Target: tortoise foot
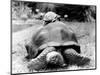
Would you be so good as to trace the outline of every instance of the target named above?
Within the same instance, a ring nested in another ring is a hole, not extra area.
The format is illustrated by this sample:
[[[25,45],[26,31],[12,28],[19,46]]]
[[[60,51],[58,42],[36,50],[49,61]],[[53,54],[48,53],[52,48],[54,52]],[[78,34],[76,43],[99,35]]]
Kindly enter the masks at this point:
[[[64,57],[66,61],[66,63],[67,63],[71,65],[83,66],[88,64],[90,61],[91,60],[87,57],[83,56],[75,51],[74,49],[68,49],[64,51]]]

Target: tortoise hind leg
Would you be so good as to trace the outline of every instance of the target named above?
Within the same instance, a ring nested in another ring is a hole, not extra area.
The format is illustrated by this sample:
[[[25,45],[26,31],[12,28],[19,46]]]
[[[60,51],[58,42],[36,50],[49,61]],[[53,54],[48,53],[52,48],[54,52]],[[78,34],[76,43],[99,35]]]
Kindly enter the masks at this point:
[[[75,51],[74,49],[66,49],[64,52],[64,58],[67,64],[68,63],[69,65],[73,65],[82,66],[87,65],[90,61],[90,59],[84,56],[83,56]]]

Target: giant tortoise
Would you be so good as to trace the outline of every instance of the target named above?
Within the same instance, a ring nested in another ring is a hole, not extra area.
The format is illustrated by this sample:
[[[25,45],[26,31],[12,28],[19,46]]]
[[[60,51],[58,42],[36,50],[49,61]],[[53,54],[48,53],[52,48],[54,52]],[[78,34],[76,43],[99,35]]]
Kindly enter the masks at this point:
[[[82,63],[84,61],[82,56],[81,55],[80,45],[79,45],[76,37],[72,29],[63,23],[58,21],[57,22],[51,23],[46,26],[43,27],[38,30],[33,36],[30,42],[25,46],[28,54],[27,59],[32,59],[29,62],[29,67],[28,65],[29,69],[31,66],[31,71],[32,69],[39,70],[47,67],[48,63],[53,64],[53,66],[55,65],[59,66],[57,65],[64,67],[62,66],[66,66],[66,64],[73,64],[73,63],[79,65],[81,65],[81,63],[79,63],[77,64],[77,60],[78,62],[82,59],[83,60]],[[88,59],[85,60],[88,61]]]

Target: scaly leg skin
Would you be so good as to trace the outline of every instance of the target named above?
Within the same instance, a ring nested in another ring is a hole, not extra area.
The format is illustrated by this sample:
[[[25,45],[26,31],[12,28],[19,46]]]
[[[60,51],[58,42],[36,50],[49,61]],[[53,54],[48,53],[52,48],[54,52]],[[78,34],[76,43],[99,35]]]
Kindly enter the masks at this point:
[[[30,71],[31,72],[35,70],[38,71],[46,67],[47,63],[46,60],[46,56],[49,52],[54,51],[55,51],[55,48],[53,47],[49,47],[45,49],[41,52],[43,53],[40,53],[40,55],[36,57],[36,58],[31,60],[29,63],[28,67]]]
[[[64,52],[64,57],[66,61],[66,63],[68,63],[70,65],[74,65],[81,66],[88,65],[88,64],[90,61],[91,60],[87,57],[83,56],[75,51],[74,49],[66,49]]]

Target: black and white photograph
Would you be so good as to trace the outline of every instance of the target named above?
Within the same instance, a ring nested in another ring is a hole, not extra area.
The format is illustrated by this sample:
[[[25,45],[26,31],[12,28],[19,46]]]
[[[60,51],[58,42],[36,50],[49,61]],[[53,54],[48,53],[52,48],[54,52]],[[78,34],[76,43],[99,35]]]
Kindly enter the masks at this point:
[[[11,74],[15,75],[22,74],[28,74],[41,73],[60,72],[74,71],[87,70],[95,70],[96,68],[96,42],[96,5],[92,5],[72,4],[63,3],[43,2],[33,1],[15,0],[11,0]]]

